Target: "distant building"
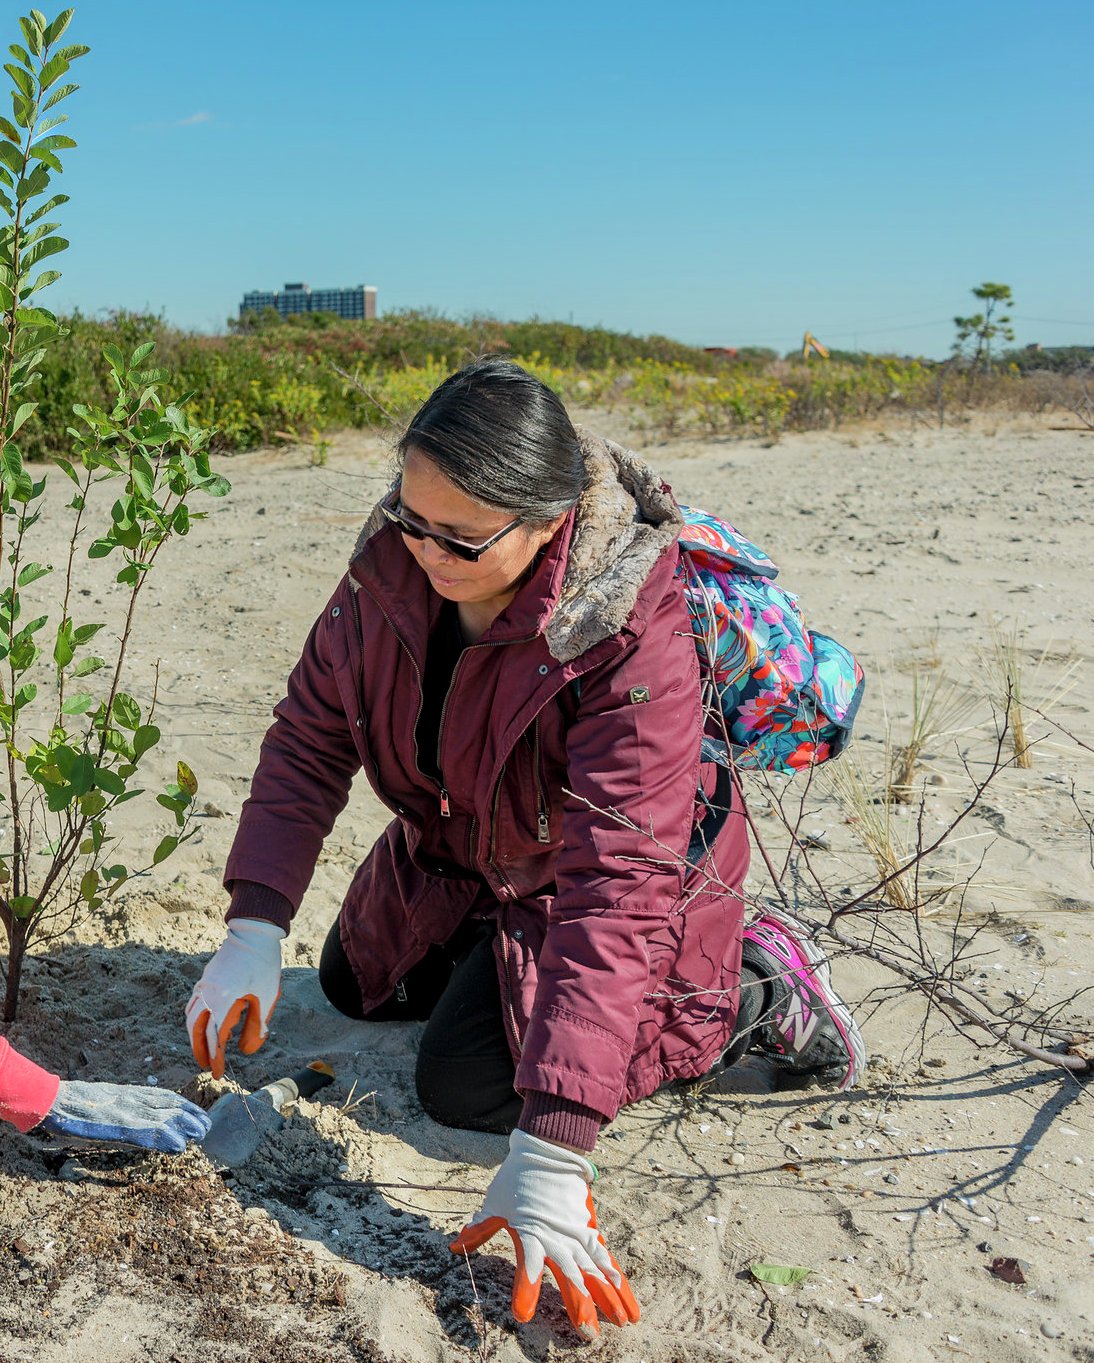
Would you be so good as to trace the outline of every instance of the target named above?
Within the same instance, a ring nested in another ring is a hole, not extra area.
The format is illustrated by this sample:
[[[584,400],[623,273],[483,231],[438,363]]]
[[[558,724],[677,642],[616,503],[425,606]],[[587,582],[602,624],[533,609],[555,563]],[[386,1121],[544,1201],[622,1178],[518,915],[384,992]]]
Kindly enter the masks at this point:
[[[305,282],[285,283],[281,292],[253,291],[246,293],[240,306],[240,317],[249,312],[259,314],[271,308],[283,318],[300,313],[317,312],[331,313],[344,319],[373,320],[376,316],[376,287],[360,285],[350,288],[312,290]]]

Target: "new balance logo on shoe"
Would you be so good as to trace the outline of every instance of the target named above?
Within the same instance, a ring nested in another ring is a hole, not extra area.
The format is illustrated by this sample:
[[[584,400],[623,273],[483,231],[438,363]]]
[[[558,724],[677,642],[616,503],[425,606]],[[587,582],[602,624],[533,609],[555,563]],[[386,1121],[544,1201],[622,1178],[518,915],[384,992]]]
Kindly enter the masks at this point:
[[[816,1013],[806,1007],[800,994],[790,994],[786,1001],[785,1010],[782,1016],[775,1019],[775,1026],[791,1053],[800,1054],[805,1048],[819,1025],[820,1019]]]

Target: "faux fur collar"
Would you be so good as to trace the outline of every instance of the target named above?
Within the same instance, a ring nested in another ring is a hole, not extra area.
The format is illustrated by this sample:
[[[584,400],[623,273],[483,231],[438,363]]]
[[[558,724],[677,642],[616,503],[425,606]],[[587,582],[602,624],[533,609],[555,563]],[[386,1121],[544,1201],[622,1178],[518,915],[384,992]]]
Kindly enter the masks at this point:
[[[605,638],[618,632],[632,615],[641,588],[658,558],[675,539],[683,522],[678,506],[652,469],[634,453],[609,440],[581,431],[580,438],[591,483],[578,503],[565,575],[558,601],[546,627],[545,636],[552,656],[562,662],[571,661]]]
[[[633,612],[642,587],[658,558],[675,540],[683,523],[680,509],[655,472],[634,453],[609,440],[579,429],[590,485],[577,504],[573,531],[560,594],[544,630],[549,651],[559,662],[569,662],[624,627]],[[373,510],[356,543],[351,562],[360,555],[369,540],[387,523],[378,507]]]

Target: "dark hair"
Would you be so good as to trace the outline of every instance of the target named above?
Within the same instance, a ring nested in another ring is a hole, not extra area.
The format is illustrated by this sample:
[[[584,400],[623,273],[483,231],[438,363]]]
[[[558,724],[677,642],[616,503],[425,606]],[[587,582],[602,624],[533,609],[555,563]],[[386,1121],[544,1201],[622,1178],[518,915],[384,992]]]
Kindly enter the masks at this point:
[[[468,497],[522,518],[530,524],[545,523],[572,509],[588,484],[581,445],[566,410],[556,394],[514,362],[498,357],[485,357],[456,372],[435,389],[412,420],[397,449],[401,460],[412,450],[420,452]]]

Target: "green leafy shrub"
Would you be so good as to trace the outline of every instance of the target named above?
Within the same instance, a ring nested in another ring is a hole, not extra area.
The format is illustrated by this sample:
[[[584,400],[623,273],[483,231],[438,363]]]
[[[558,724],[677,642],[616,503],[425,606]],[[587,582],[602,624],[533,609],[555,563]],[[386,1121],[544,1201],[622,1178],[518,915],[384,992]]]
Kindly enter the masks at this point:
[[[0,205],[7,218],[0,235],[0,563],[7,570],[0,594],[0,725],[6,754],[5,841],[0,848],[0,918],[9,944],[2,1024],[15,1017],[23,959],[34,938],[54,935],[81,912],[95,912],[139,869],[120,861],[108,823],[112,810],[143,793],[136,783],[143,761],[161,739],[155,720],[155,696],[143,705],[123,687],[127,647],[142,589],[166,542],[189,533],[194,493],[223,496],[230,488],[208,463],[212,429],[196,424],[183,407],[160,396],[167,372],[150,366],[156,340],[146,338],[150,320],[117,316],[110,323],[116,340],[95,348],[103,331],[77,317],[65,331],[34,297],[59,277],[53,269],[35,273],[39,262],[68,246],[46,216],[68,200],[51,192],[52,175],[62,169],[59,153],[75,145],[71,138],[52,132],[66,117],[49,113],[78,88],[63,81],[72,63],[88,50],[80,45],[58,46],[73,12],[68,9],[50,23],[36,10],[20,20],[25,45],[12,44],[13,120],[0,119]],[[58,462],[50,477],[71,480],[66,562],[58,568],[34,550],[48,478],[33,476],[24,453],[48,447]],[[88,558],[120,560],[115,582],[125,589],[123,618],[116,633],[102,634],[106,622],[79,619],[74,606],[83,546]],[[156,798],[173,817],[175,831],[162,838],[151,859],[157,865],[189,836],[189,812],[198,786],[187,765],[179,762],[173,781]],[[105,484],[117,495],[108,510]]]

